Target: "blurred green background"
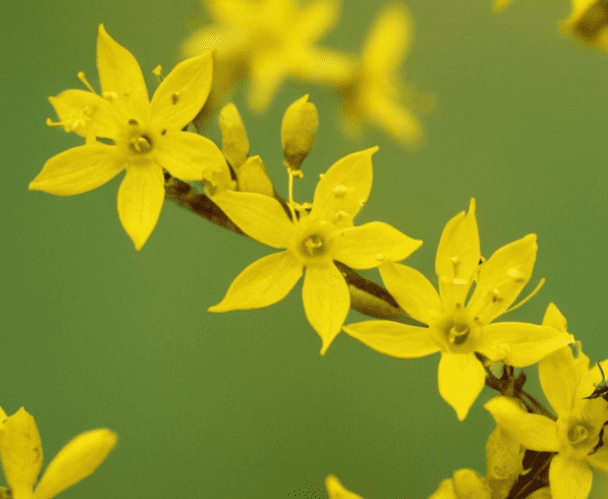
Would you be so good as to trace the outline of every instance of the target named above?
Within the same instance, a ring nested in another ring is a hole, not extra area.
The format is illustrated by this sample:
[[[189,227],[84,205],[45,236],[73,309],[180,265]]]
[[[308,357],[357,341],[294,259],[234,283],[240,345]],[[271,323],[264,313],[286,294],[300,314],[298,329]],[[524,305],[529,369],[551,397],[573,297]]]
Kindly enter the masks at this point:
[[[56,118],[46,98],[68,88],[82,88],[75,74],[82,69],[96,87],[95,44],[98,23],[136,56],[147,76],[158,63],[168,72],[179,59],[179,43],[209,18],[197,0],[124,0],[120,1],[25,0],[4,3],[1,24],[3,202],[3,317],[0,405],[11,415],[22,405],[37,418],[47,462],[76,433],[102,425],[119,432],[118,448],[92,477],[61,494],[61,498],[325,498],[324,477],[331,472],[364,498],[427,498],[456,468],[469,467],[485,473],[484,443],[494,423],[481,406],[493,393],[485,391],[462,424],[437,394],[437,355],[407,362],[383,356],[341,334],[323,359],[319,356],[320,340],[304,318],[300,296],[301,284],[281,303],[258,311],[210,314],[207,307],[220,301],[233,278],[250,262],[271,252],[268,248],[220,229],[167,202],[157,228],[139,254],[119,224],[115,205],[120,178],[88,194],[63,199],[26,189],[49,157],[82,142],[79,138],[45,126],[46,117]],[[283,86],[267,114],[257,117],[246,110],[242,91],[233,96],[248,129],[252,154],[262,154],[279,193],[287,193],[278,131],[284,108],[306,92],[318,106],[321,122],[314,151],[305,164],[306,178],[296,185],[296,200],[311,199],[316,177],[344,154],[376,145],[374,189],[358,223],[382,219],[425,243],[408,261],[432,278],[434,254],[443,225],[476,196],[483,254],[487,257],[497,248],[528,233],[538,233],[539,251],[532,287],[543,275],[548,281],[538,296],[508,319],[539,322],[549,301],[557,303],[593,361],[608,357],[606,124],[608,119],[608,58],[560,35],[556,22],[569,16],[568,1],[518,0],[500,15],[493,14],[489,0],[463,2],[412,0],[407,2],[415,25],[414,43],[401,71],[406,81],[436,97],[436,109],[422,118],[427,135],[426,145],[414,154],[372,128],[356,143],[341,136],[334,94],[319,87],[291,82]],[[344,0],[340,24],[323,44],[356,54],[383,2]],[[606,478],[596,476],[593,499],[608,497]],[[530,367],[530,392],[540,394]],[[216,124],[207,135],[220,138]],[[362,320],[354,311],[348,321]]]

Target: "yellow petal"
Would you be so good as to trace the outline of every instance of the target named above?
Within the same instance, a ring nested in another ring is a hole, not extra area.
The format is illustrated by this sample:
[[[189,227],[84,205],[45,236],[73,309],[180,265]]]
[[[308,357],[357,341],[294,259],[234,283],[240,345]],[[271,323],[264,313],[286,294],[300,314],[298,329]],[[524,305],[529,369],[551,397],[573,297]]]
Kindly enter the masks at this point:
[[[485,384],[485,372],[481,364],[477,359],[474,354],[461,354],[443,353],[439,362],[438,377],[439,392],[442,397],[455,411],[459,420],[463,421],[466,417],[471,407],[481,392]]]
[[[372,162],[371,157],[379,148],[373,147],[368,149],[347,155],[333,164],[321,178],[316,187],[311,215],[334,222],[337,213],[343,212],[353,218],[365,204],[369,196],[372,185]]]
[[[34,499],[49,499],[92,474],[104,460],[117,443],[117,438],[116,434],[107,429],[96,429],[80,434],[64,446],[48,466],[36,489]]]
[[[180,130],[192,120],[202,108],[209,94],[211,83],[213,61],[211,51],[207,53],[181,61],[162,81],[153,96],[151,104],[150,115],[151,122],[162,129],[175,130]]]
[[[424,328],[407,325],[391,321],[368,321],[344,326],[343,330],[351,336],[359,340],[368,346],[384,354],[399,358],[418,358],[438,352],[440,348],[433,339],[428,328]]]
[[[324,265],[307,265],[302,294],[305,313],[309,322],[322,339],[321,355],[325,354],[331,343],[340,331],[350,308],[350,299],[348,287],[343,277],[334,264]]]
[[[270,197],[274,197],[274,188],[269,178],[262,160],[260,156],[251,156],[242,164],[236,169],[236,173],[238,186],[238,190],[242,192],[249,192],[261,194]]]
[[[125,167],[116,147],[95,143],[71,148],[50,158],[45,164],[42,170],[28,186],[29,190],[37,190],[60,196],[67,196],[79,194],[92,190],[106,183],[118,174]]]
[[[127,50],[110,37],[101,23],[100,23],[97,44],[97,64],[102,93],[110,95],[114,103],[127,109],[133,118],[140,122],[147,122],[150,108],[147,89],[140,66],[134,56]]]
[[[142,167],[138,165],[127,169],[127,172],[119,188],[118,195],[118,209],[119,217],[124,229],[132,240],[137,250],[141,250],[157,223],[164,200],[164,177],[161,168],[156,166]]]
[[[89,91],[71,89],[65,91],[54,97],[49,97],[50,102],[55,110],[66,132],[74,132],[83,137],[87,138],[91,136],[116,139],[118,127],[115,116],[108,101],[100,96]]]
[[[481,265],[476,287],[467,307],[471,314],[480,317],[481,323],[488,323],[505,312],[515,300],[530,279],[536,258],[537,247],[535,234],[529,234],[523,238],[506,245],[499,249],[485,262]]]
[[[390,97],[387,92],[377,93],[373,92],[367,99],[367,109],[368,118],[374,122],[378,127],[382,128],[396,139],[413,149],[420,145],[424,136],[422,125],[420,121],[413,113]]]
[[[165,169],[172,175],[183,180],[201,180],[205,178],[210,180],[214,178],[218,188],[230,183],[230,173],[223,155],[217,146],[210,140],[195,133],[174,131],[168,132],[157,141],[156,154],[156,160],[161,167]]]
[[[388,290],[403,309],[411,316],[417,320],[425,324],[430,324],[436,320],[438,316],[442,311],[442,305],[440,297],[432,285],[424,275],[413,268],[395,263],[388,262],[378,267],[383,281]]]
[[[574,338],[570,334],[562,332],[550,327],[526,323],[510,322],[499,322],[483,326],[483,333],[477,341],[476,350],[495,361],[501,360],[510,365],[517,367],[524,367],[535,363],[559,349],[573,342]],[[504,352],[503,356],[499,353],[500,349]]]
[[[271,305],[283,299],[291,290],[302,275],[303,267],[299,260],[288,251],[281,251],[264,257],[254,262],[247,267],[235,278],[222,301],[208,310],[212,312],[224,312],[232,310],[242,310],[259,308]]]
[[[549,479],[552,499],[586,499],[591,491],[593,475],[591,467],[585,461],[571,458],[565,454],[558,454],[551,459],[549,474]]]
[[[394,4],[383,8],[377,17],[368,35],[363,49],[362,58],[366,67],[372,74],[383,77],[394,72],[402,62],[411,44],[413,36],[413,24],[410,16],[405,6]]]
[[[557,432],[557,426],[556,422],[544,416],[527,413],[515,400],[502,396],[497,396],[485,403],[484,408],[488,410],[498,425],[499,425],[515,437],[525,448],[538,451],[555,452],[559,450],[561,446]]]
[[[403,260],[421,246],[422,241],[413,239],[391,226],[382,222],[371,222],[361,226],[342,229],[336,238],[333,258],[355,269],[367,269],[376,267],[385,262],[394,262]]]
[[[325,480],[326,488],[328,493],[329,499],[363,499],[358,495],[353,493],[344,488],[338,479],[333,475],[328,475]]]
[[[258,114],[266,111],[278,89],[286,77],[288,72],[284,62],[285,58],[273,52],[269,52],[263,56],[259,56],[251,61],[250,72],[251,83],[250,90],[247,97],[247,102],[251,110]]]
[[[543,318],[542,324],[545,326],[549,326],[553,327],[559,331],[566,332],[567,330],[567,321],[565,317],[554,303],[550,303],[548,306]]]
[[[225,191],[214,195],[212,199],[232,221],[248,235],[262,243],[275,248],[286,248],[291,245],[295,232],[295,226],[291,221],[280,203],[274,199],[264,195],[255,193]]]
[[[0,441],[0,451],[5,478],[16,499],[26,499],[32,496],[32,491],[42,465],[43,456],[40,438],[34,418],[22,407],[17,412],[7,419],[2,426]]]
[[[545,396],[557,414],[565,415],[571,412],[575,394],[580,381],[580,376],[570,347],[563,347],[552,354],[546,357],[539,362],[539,375],[542,388]],[[587,394],[588,395],[592,394],[592,390]]]
[[[439,279],[440,295],[448,309],[455,303],[463,304],[472,281],[473,276],[479,265],[480,253],[479,233],[475,216],[475,200],[471,199],[468,214],[460,213],[451,219],[446,225],[442,233],[437,252],[436,258],[435,269]]]

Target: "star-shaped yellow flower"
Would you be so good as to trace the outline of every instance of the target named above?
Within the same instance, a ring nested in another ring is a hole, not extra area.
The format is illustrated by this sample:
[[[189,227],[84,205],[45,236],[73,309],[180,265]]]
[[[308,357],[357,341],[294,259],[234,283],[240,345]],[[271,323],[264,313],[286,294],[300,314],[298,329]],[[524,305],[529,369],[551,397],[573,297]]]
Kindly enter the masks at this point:
[[[466,498],[485,499],[492,499],[490,491],[487,485],[482,478],[480,478],[474,470],[464,468],[457,470],[453,473],[453,478],[449,479],[443,480],[438,490],[431,496],[427,499],[462,499]]]
[[[351,74],[351,79],[341,88],[343,99],[343,106],[347,132],[358,135],[365,121],[371,121],[398,140],[411,147],[418,145],[423,137],[422,125],[411,111],[403,105],[403,95],[408,96],[412,101],[413,95],[400,80],[398,70],[410,47],[413,35],[413,25],[408,12],[404,6],[395,4],[383,9],[375,21],[365,42],[359,62]]]
[[[207,5],[215,23],[192,35],[183,45],[183,54],[191,56],[217,47],[213,92],[220,94],[227,91],[240,77],[249,76],[252,80],[247,102],[253,111],[262,112],[267,108],[278,88],[287,76],[315,82],[334,84],[343,81],[348,77],[350,69],[350,59],[337,52],[317,46],[316,42],[334,26],[339,10],[339,2],[335,0],[315,0],[301,5],[301,0],[208,0]]]
[[[586,499],[592,487],[592,467],[608,473],[608,446],[603,432],[608,422],[608,402],[601,397],[589,398],[603,377],[598,367],[589,368],[589,359],[582,351],[577,341],[578,357],[574,356],[571,347],[563,347],[539,362],[539,376],[545,396],[557,414],[557,421],[538,415],[528,413],[513,400],[502,396],[495,397],[485,404],[485,408],[490,412],[498,424],[512,435],[526,448],[531,450],[557,453],[551,460],[549,471],[549,482],[552,499]],[[543,324],[551,324],[565,332],[566,320],[554,305],[547,310]],[[608,358],[601,363],[604,370],[608,372]]]
[[[230,182],[229,172],[221,151],[209,140],[197,134],[182,131],[202,107],[210,90],[213,57],[208,53],[183,61],[162,81],[150,102],[141,69],[133,55],[109,36],[100,24],[97,45],[97,62],[102,94],[98,95],[92,91],[68,90],[51,100],[66,131],[73,131],[87,138],[87,144],[64,151],[48,160],[39,174],[30,184],[28,188],[62,196],[79,194],[100,187],[126,168],[126,174],[120,186],[118,196],[118,210],[121,223],[138,250],[143,246],[157,223],[164,199],[164,169],[174,176],[184,180],[200,180],[206,178],[213,183]],[[110,139],[111,145],[97,141],[96,138]]]
[[[463,420],[484,386],[486,372],[474,353],[479,352],[493,361],[499,361],[517,367],[530,365],[572,341],[571,336],[552,327],[514,322],[491,323],[498,317],[507,311],[530,279],[537,251],[536,236],[532,234],[499,249],[482,265],[477,224],[475,217],[475,203],[472,199],[468,214],[461,212],[450,220],[443,231],[437,252],[435,268],[439,282],[439,294],[421,273],[407,266],[391,263],[383,264],[379,270],[387,288],[402,308],[415,319],[429,326],[428,328],[406,325],[390,321],[371,321],[345,326],[344,331],[382,353],[401,358],[417,358],[441,351],[438,373],[439,392],[446,402],[454,408],[459,420]],[[465,301],[474,282],[477,286],[465,306]]]
[[[208,310],[215,312],[265,307],[279,301],[287,295],[306,270],[303,288],[303,302],[307,318],[322,340],[321,354],[325,352],[341,328],[350,307],[350,298],[347,284],[333,261],[338,261],[357,269],[371,269],[386,261],[401,261],[421,245],[421,241],[413,240],[391,226],[381,222],[371,222],[355,228],[352,221],[368,198],[372,183],[372,167],[371,156],[378,148],[371,148],[347,156],[339,160],[323,175],[316,188],[311,210],[301,210],[297,220],[292,220],[277,200],[261,194],[225,191],[213,196],[213,201],[249,236],[274,248],[281,248],[285,250],[265,257],[247,267],[232,283],[224,299]]]
[[[63,447],[50,463],[36,486],[36,484],[42,465],[43,457],[40,437],[33,417],[22,408],[9,418],[0,407],[0,452],[4,474],[11,491],[11,499],[50,499],[69,487],[77,483],[93,473],[104,460],[116,444],[117,440],[116,434],[106,429],[96,429],[80,434]]]

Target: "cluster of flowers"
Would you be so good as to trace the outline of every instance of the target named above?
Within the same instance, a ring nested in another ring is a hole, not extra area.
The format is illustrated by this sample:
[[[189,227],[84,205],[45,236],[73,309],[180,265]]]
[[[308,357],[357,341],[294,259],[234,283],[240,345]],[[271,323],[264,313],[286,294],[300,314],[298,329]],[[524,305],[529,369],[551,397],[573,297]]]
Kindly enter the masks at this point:
[[[323,355],[341,330],[381,353],[400,358],[416,358],[439,352],[438,390],[462,422],[486,384],[501,393],[484,405],[498,423],[486,448],[488,466],[485,479],[464,468],[442,483],[432,498],[522,498],[586,499],[592,486],[592,467],[608,472],[608,446],[603,443],[604,426],[608,423],[608,387],[603,376],[608,359],[592,366],[555,305],[549,304],[542,325],[520,322],[496,322],[497,318],[528,301],[540,288],[513,305],[531,277],[537,251],[536,236],[531,233],[498,249],[487,261],[481,255],[475,200],[445,225],[436,254],[437,290],[418,270],[400,263],[423,243],[380,221],[355,226],[354,219],[371,195],[373,147],[349,155],[335,162],[319,180],[312,203],[296,203],[293,197],[293,179],[303,176],[301,167],[312,146],[318,122],[317,110],[306,95],[292,104],[284,115],[281,136],[289,185],[287,200],[276,193],[260,156],[250,156],[247,135],[236,106],[229,104],[219,111],[223,139],[221,148],[195,131],[192,123],[213,93],[216,100],[244,70],[254,79],[249,105],[264,110],[281,80],[288,75],[313,75],[317,81],[331,82],[356,101],[386,125],[388,107],[411,124],[413,117],[382,97],[393,93],[366,87],[388,79],[369,76],[394,69],[408,41],[403,28],[408,16],[400,6],[382,13],[357,64],[340,54],[311,46],[333,21],[335,2],[320,0],[300,9],[291,2],[270,0],[254,5],[247,0],[215,0],[211,10],[224,24],[208,28],[185,44],[189,52],[223,41],[219,48],[181,61],[161,82],[150,101],[141,68],[132,54],[99,28],[97,59],[101,93],[96,93],[83,74],[78,75],[89,90],[69,90],[49,99],[60,120],[54,124],[83,137],[86,143],[50,158],[29,188],[57,195],[74,195],[95,189],[126,169],[118,194],[118,218],[139,251],[155,228],[165,197],[228,229],[280,250],[249,265],[231,284],[223,300],[208,310],[215,312],[266,307],[283,299],[304,273],[303,300],[306,317],[320,337]],[[49,498],[92,473],[116,444],[115,434],[103,428],[79,435],[59,453],[33,491],[42,461],[40,439],[33,419],[23,408],[9,418],[0,409],[0,453],[10,491],[0,493],[18,499]],[[525,375],[514,370],[538,363],[542,388],[557,415],[552,414],[523,390]],[[330,498],[358,498],[331,475],[325,480]],[[362,278],[354,269],[378,268],[387,290]],[[344,326],[349,308],[354,308],[378,319]],[[273,30],[273,50],[259,51],[261,36],[269,36],[269,23],[284,30]],[[246,36],[233,37],[242,18],[247,19]],[[386,30],[401,34],[389,45]],[[296,17],[300,23],[285,22],[284,16]]]

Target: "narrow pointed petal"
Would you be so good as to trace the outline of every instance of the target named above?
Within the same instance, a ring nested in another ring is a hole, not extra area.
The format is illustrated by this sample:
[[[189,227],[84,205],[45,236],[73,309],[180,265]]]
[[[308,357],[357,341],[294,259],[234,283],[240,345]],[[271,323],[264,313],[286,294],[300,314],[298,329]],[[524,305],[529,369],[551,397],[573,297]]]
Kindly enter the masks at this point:
[[[263,194],[228,191],[224,191],[214,195],[212,199],[232,221],[248,235],[260,242],[275,248],[286,248],[291,245],[295,232],[295,227],[278,201]]]
[[[557,423],[544,416],[528,413],[515,401],[504,396],[496,396],[485,404],[484,408],[488,410],[498,425],[513,435],[525,448],[538,451],[555,452],[559,451],[561,445],[557,433]]]
[[[334,222],[336,214],[343,212],[354,218],[367,201],[372,187],[372,162],[371,157],[379,148],[373,147],[368,149],[347,155],[336,162],[322,176],[315,190],[311,215]]]
[[[97,65],[102,92],[115,95],[116,102],[125,107],[138,121],[143,122],[148,119],[149,111],[149,101],[147,87],[139,64],[133,55],[125,48],[112,39],[100,23],[97,44]]]
[[[472,282],[473,275],[479,266],[480,256],[480,248],[478,228],[475,216],[475,200],[471,199],[468,214],[460,213],[451,219],[444,228],[438,247],[436,258],[435,269],[439,279],[440,295],[446,304],[463,303]]]
[[[92,190],[106,183],[114,177],[125,167],[115,146],[111,146],[95,143],[71,148],[50,158],[45,164],[42,170],[28,186],[29,190],[37,190],[60,196],[67,196],[79,194]]]
[[[233,310],[242,310],[255,309],[269,306],[280,301],[289,293],[301,276],[303,271],[303,265],[288,250],[262,257],[247,267],[235,278],[221,302],[209,308],[209,312],[225,312]]]
[[[152,98],[150,114],[152,122],[169,130],[180,130],[191,121],[202,108],[209,94],[211,86],[212,69],[213,64],[211,51],[204,54],[187,59],[181,62],[166,76],[157,89]]]
[[[396,71],[410,48],[413,36],[413,24],[410,16],[405,6],[394,4],[384,8],[377,17],[367,37],[363,48],[362,57],[365,65],[371,73],[384,77]]]
[[[440,395],[455,411],[459,420],[463,421],[466,417],[471,407],[481,392],[485,384],[485,372],[482,365],[473,354],[461,354],[443,353],[439,362],[438,377],[438,386]]]
[[[432,285],[424,275],[418,271],[410,267],[395,263],[387,262],[379,267],[380,274],[385,285],[388,290],[393,296],[402,309],[406,311],[411,317],[425,324],[430,324],[436,320],[438,316],[442,311],[442,303],[438,294]]]
[[[251,84],[247,102],[250,108],[257,113],[262,113],[267,109],[278,89],[288,75],[282,59],[273,54],[266,57],[259,57],[253,60],[250,69]]]
[[[335,0],[316,0],[305,5],[300,16],[301,21],[295,27],[295,37],[308,40],[315,41],[323,35],[335,25],[340,13],[340,2]]]
[[[507,364],[517,367],[524,367],[535,363],[559,349],[573,342],[574,338],[570,334],[559,331],[551,327],[526,323],[510,322],[499,322],[483,326],[483,333],[478,340],[476,350],[494,360],[503,360]]]
[[[563,347],[543,359],[539,363],[539,376],[544,395],[558,415],[571,413],[572,405],[580,380],[572,352],[569,347]]]
[[[32,496],[33,487],[41,468],[43,459],[41,442],[37,427],[33,417],[22,407],[14,414],[5,420],[0,429],[0,451],[5,478],[13,493],[13,497],[26,499]]]
[[[473,315],[479,316],[483,323],[489,323],[508,309],[513,303],[531,277],[537,253],[536,234],[529,234],[523,238],[506,245],[499,249],[481,266],[476,287],[467,307]]]
[[[34,499],[50,499],[64,490],[91,475],[106,458],[117,442],[116,434],[107,429],[97,429],[80,434],[63,447],[49,465],[36,489]]]
[[[210,180],[217,176],[219,184],[225,184],[230,182],[230,173],[224,157],[218,147],[210,140],[195,133],[176,131],[168,132],[158,141],[157,154],[157,162],[172,175],[183,180],[201,180],[205,178]]]
[[[350,297],[347,285],[343,277],[333,263],[326,265],[309,265],[306,269],[303,288],[303,297],[304,309],[308,320],[321,338],[322,342],[321,354],[324,355],[333,340],[340,331],[350,308]]]
[[[438,352],[440,348],[433,339],[429,329],[407,325],[391,321],[367,321],[359,323],[346,325],[342,328],[346,333],[379,352],[398,358],[420,358]]]
[[[118,197],[118,209],[119,217],[124,229],[132,240],[137,250],[142,248],[153,230],[158,220],[164,200],[164,177],[161,168],[153,165],[142,167],[138,166],[127,168],[127,172],[119,188]]]
[[[367,269],[376,267],[386,261],[391,262],[400,261],[411,255],[415,250],[421,246],[422,241],[413,239],[387,224],[382,222],[372,222],[356,227],[352,227],[341,230],[336,238],[333,258],[355,269]]]
[[[413,148],[419,145],[424,135],[422,125],[419,119],[405,107],[393,100],[384,91],[381,93],[375,93],[370,96],[367,101],[368,117],[380,127],[389,132],[392,136],[406,145]]]
[[[74,89],[64,91],[55,97],[49,97],[49,101],[55,110],[66,132],[74,132],[83,137],[102,137],[115,139],[117,135],[118,125],[116,118],[112,111],[110,103],[105,99],[98,95],[89,91]]]
[[[593,475],[591,468],[585,461],[573,459],[569,459],[566,455],[558,454],[552,458],[549,471],[549,477],[552,499],[586,499],[591,491]]]

